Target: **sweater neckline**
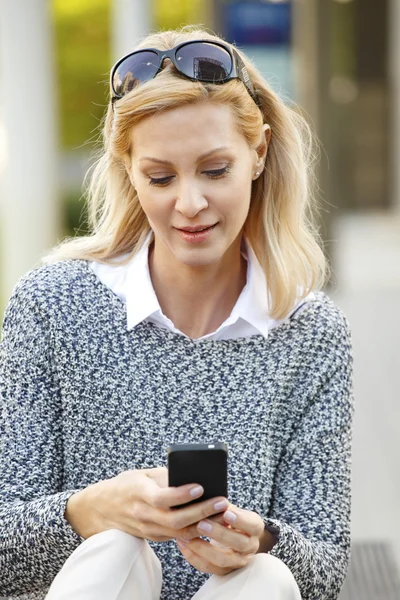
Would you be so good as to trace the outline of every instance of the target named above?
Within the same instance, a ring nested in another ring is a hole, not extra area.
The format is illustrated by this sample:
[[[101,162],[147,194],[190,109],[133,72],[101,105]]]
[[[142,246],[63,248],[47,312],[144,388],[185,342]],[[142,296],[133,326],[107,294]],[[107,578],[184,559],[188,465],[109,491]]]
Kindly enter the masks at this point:
[[[206,339],[197,339],[186,337],[178,333],[166,328],[162,328],[149,321],[143,321],[130,331],[127,328],[127,317],[126,306],[122,299],[120,298],[100,280],[91,268],[88,260],[80,259],[74,259],[80,263],[86,271],[88,276],[99,291],[99,295],[108,296],[120,313],[122,324],[125,329],[127,334],[133,334],[143,328],[149,328],[154,336],[164,342],[167,336],[173,342],[183,343],[184,345],[210,348],[214,347],[252,345],[257,347],[267,345],[275,340],[283,333],[304,322],[305,318],[313,316],[317,304],[323,301],[323,292],[319,291],[315,291],[316,300],[312,301],[309,306],[296,317],[282,323],[268,332],[268,337],[266,338],[261,334],[256,334],[249,337],[222,340]]]

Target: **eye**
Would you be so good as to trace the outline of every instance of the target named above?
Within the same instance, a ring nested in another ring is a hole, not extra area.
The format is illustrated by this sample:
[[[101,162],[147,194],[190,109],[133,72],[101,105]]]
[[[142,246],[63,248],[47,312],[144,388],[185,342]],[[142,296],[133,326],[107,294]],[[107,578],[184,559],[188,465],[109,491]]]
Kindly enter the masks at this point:
[[[153,185],[164,186],[168,184],[173,178],[173,176],[169,176],[160,178],[153,178],[149,176],[149,185]]]
[[[217,179],[222,177],[230,172],[230,166],[228,165],[218,169],[207,170],[202,173],[206,174],[210,179]],[[167,185],[174,179],[173,175],[164,177],[156,178],[148,176],[149,181],[149,185],[154,185],[163,187]]]
[[[229,166],[225,166],[225,167],[218,169],[205,171],[205,172],[209,177],[213,179],[217,179],[221,177],[230,172],[230,168]]]

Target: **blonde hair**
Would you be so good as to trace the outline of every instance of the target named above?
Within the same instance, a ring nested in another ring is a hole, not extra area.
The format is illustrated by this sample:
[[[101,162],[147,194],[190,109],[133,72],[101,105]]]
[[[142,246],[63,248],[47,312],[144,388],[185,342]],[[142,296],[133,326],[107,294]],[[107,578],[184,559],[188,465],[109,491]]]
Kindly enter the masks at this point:
[[[255,104],[242,82],[235,79],[222,85],[201,83],[178,76],[172,64],[167,64],[157,77],[140,85],[115,103],[113,110],[110,102],[104,120],[102,153],[91,173],[87,206],[91,235],[66,239],[53,249],[42,261],[46,263],[69,259],[93,260],[106,263],[117,257],[127,253],[128,257],[121,264],[128,262],[139,250],[151,229],[125,167],[125,161],[130,151],[130,131],[140,120],[160,111],[173,109],[186,104],[204,101],[227,104],[231,107],[240,130],[252,149],[260,146],[262,125],[267,122],[273,130],[264,171],[253,183],[249,213],[244,226],[244,234],[254,251],[266,275],[269,298],[269,313],[274,319],[284,318],[297,302],[311,291],[323,287],[328,275],[328,264],[320,245],[320,240],[315,220],[317,204],[311,188],[314,156],[312,135],[306,121],[294,108],[287,106],[271,88],[251,62],[240,52],[260,100],[260,108]],[[146,37],[137,47],[156,47],[161,50],[169,49],[184,41],[199,39],[222,40],[200,28],[184,28],[180,30],[155,33]]]

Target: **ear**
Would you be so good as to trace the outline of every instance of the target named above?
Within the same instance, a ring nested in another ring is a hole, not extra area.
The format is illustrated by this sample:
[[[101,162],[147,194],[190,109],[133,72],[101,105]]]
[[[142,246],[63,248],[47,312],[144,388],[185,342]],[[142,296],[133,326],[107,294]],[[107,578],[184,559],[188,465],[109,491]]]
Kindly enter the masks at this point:
[[[257,153],[260,160],[264,163],[267,155],[268,149],[270,142],[272,132],[271,128],[269,124],[264,124],[262,127],[262,133],[260,145],[257,149]]]
[[[264,124],[262,129],[264,133],[266,140],[267,146],[269,146],[271,138],[272,132],[272,130],[269,124]]]
[[[261,137],[261,141],[256,149],[257,158],[255,166],[256,171],[262,172],[264,168],[271,136],[272,132],[270,125],[264,124],[262,127]]]

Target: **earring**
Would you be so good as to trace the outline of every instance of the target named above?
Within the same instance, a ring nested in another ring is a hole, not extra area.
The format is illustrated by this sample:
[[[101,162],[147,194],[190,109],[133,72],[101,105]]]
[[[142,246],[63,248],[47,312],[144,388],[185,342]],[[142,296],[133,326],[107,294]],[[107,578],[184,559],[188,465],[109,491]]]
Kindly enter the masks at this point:
[[[260,173],[258,170],[255,174],[256,178],[257,177],[261,174]]]

